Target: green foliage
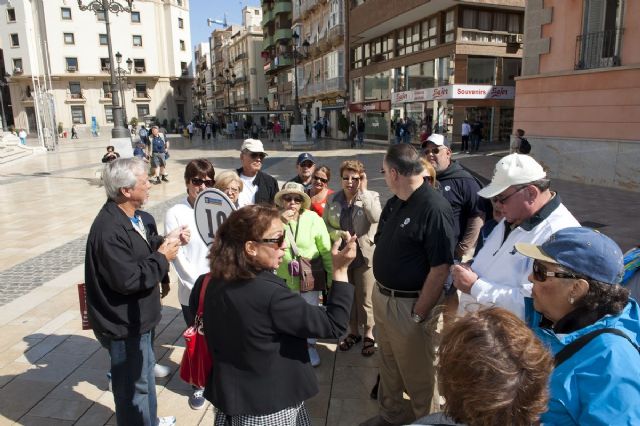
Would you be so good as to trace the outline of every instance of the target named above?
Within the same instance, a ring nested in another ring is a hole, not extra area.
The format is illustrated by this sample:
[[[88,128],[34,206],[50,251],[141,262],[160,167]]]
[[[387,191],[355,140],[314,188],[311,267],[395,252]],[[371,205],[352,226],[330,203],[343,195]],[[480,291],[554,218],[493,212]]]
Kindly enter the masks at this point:
[[[137,117],[133,117],[130,119],[130,123],[132,127],[136,127],[138,125],[138,121]]]
[[[63,124],[62,122],[59,122],[57,127],[57,131],[59,135],[63,133],[64,129]]]
[[[340,111],[338,113],[338,129],[343,133],[347,133],[349,128],[349,122],[345,115]]]

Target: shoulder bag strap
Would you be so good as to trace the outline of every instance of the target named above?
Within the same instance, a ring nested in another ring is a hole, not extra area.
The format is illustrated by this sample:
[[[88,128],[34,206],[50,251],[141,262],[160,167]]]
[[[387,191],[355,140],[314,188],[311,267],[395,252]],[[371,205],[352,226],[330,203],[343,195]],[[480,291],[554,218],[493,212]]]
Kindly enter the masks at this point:
[[[290,224],[286,227],[285,231],[288,239],[290,243],[290,248],[295,258],[299,256],[299,251],[296,242],[298,233],[300,226],[300,218],[299,218],[296,229],[295,236],[292,235],[291,225]]]
[[[207,273],[204,278],[203,283],[201,287],[199,298],[199,301],[197,315],[202,318],[204,306],[204,299],[207,287],[211,277],[210,273]]]
[[[630,339],[628,335],[619,329],[611,328],[602,328],[591,332],[584,335],[567,345],[555,355],[554,360],[556,368],[572,356],[592,340],[601,334],[608,333],[615,334],[628,340],[640,354],[640,348]]]

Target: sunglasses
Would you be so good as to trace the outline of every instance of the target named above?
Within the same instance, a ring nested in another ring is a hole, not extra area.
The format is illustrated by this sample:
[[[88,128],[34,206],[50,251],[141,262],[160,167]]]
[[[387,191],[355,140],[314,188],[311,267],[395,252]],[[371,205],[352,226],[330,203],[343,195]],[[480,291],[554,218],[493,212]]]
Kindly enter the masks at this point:
[[[492,201],[496,203],[505,204],[508,200],[510,198],[514,195],[519,192],[523,189],[527,187],[526,186],[522,186],[510,194],[505,197],[496,196],[491,198]]]
[[[586,278],[579,275],[563,272],[558,272],[548,271],[546,267],[538,261],[534,259],[532,270],[534,278],[538,281],[542,282],[546,281],[547,277],[552,277],[568,279],[573,279]]]
[[[287,195],[283,195],[282,198],[283,201],[288,202],[294,202],[300,204],[302,204],[304,200],[303,199],[302,197],[296,196]]]
[[[306,161],[301,163],[298,165],[304,168],[309,168],[313,167],[314,163],[309,161]]]
[[[215,182],[214,180],[209,180],[211,179],[206,180],[198,178],[191,178],[190,183],[195,186],[201,186],[203,183],[207,188],[211,188],[214,186]]]
[[[253,152],[249,152],[249,156],[254,160],[258,159],[262,160],[265,158],[266,154],[264,153]]]
[[[345,181],[352,181],[356,182],[360,181],[361,178],[359,177],[342,177],[342,180]]]
[[[328,179],[317,176],[313,176],[313,179],[319,181],[323,182],[324,183],[328,183]]]
[[[435,148],[428,149],[430,148],[425,148],[424,147],[423,152],[425,155],[429,155],[431,154],[435,155],[439,154],[440,150],[440,148],[439,147],[435,147]]]
[[[276,246],[281,246],[283,243],[285,239],[285,234],[282,234],[279,238],[262,239],[257,242],[262,243],[273,243],[278,245]]]

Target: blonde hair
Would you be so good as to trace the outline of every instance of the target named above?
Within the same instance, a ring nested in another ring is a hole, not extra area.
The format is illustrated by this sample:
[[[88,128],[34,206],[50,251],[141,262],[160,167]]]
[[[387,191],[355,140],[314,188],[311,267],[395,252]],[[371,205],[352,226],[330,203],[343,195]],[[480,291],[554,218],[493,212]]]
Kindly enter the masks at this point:
[[[219,174],[217,178],[215,183],[214,188],[218,189],[222,191],[226,190],[230,184],[234,182],[238,184],[240,193],[243,189],[243,182],[235,171],[231,170],[227,170]]]

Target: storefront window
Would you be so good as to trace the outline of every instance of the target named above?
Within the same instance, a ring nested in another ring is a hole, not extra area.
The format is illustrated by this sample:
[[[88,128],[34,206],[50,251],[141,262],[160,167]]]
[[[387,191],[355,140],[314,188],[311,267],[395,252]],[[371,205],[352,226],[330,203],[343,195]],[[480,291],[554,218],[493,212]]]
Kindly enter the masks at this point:
[[[389,90],[389,78],[390,74],[388,70],[381,73],[364,76],[364,100],[376,100],[387,99],[390,97]]]
[[[468,59],[467,80],[469,84],[495,84],[495,78],[496,58],[482,57],[469,57]]]
[[[393,93],[397,92],[406,91],[406,84],[405,86],[406,80],[405,73],[403,72],[403,68],[395,68],[393,71]]]
[[[422,63],[416,64],[406,67],[407,77],[407,90],[415,90],[435,87],[434,61],[430,60]]]
[[[364,116],[365,125],[365,129],[366,138],[371,139],[384,140],[388,140],[389,131],[388,114],[381,112],[374,113],[365,113]]]
[[[501,84],[507,86],[515,86],[515,77],[520,76],[521,66],[521,58],[503,58],[502,73],[502,80]]]

